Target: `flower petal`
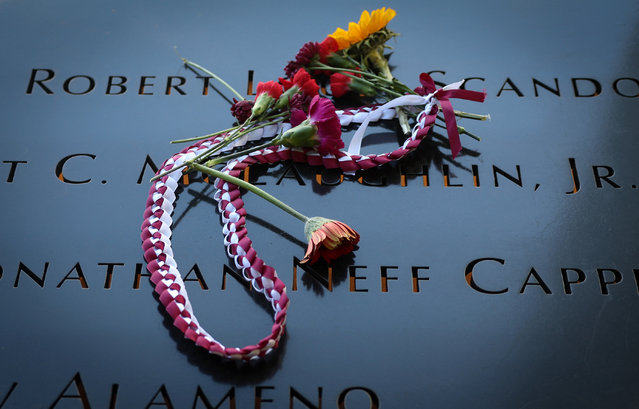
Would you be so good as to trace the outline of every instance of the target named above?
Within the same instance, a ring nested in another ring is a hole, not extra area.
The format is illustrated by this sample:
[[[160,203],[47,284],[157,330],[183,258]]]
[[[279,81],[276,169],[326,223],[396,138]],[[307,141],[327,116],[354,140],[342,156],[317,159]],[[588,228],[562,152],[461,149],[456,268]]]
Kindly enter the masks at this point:
[[[304,114],[304,111],[298,109],[294,109],[291,113],[290,120],[292,127],[298,126],[300,124],[305,120],[307,119],[307,116],[305,112]]]
[[[371,21],[371,17],[368,11],[366,10],[364,10],[361,15],[359,20],[358,25],[361,27],[367,27],[369,26]]]
[[[338,28],[334,33],[330,35],[333,38],[337,41],[340,50],[346,48],[350,45],[350,43],[348,39],[348,32],[342,28]]]
[[[350,22],[348,31],[338,28],[330,37],[334,38],[338,43],[340,50],[347,48],[351,45],[363,40],[372,34],[382,29],[395,17],[396,13],[392,8],[384,8],[373,10],[370,14],[366,9],[362,13],[358,23]]]
[[[327,98],[320,98],[319,96],[315,96],[311,102],[309,108],[309,116],[313,122],[320,122],[328,120],[335,116],[336,117],[335,108],[332,102]]]

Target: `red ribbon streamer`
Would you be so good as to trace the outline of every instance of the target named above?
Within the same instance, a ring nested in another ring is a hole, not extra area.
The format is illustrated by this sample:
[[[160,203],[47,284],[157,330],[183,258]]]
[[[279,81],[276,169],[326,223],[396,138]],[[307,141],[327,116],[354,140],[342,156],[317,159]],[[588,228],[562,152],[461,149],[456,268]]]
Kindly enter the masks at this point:
[[[431,76],[426,73],[419,74],[422,86],[414,90],[421,95],[425,95],[433,93],[435,98],[439,101],[444,115],[453,160],[462,149],[462,147],[457,126],[456,119],[452,105],[449,99],[454,98],[469,100],[477,102],[483,102],[486,96],[486,92],[481,92],[462,89],[436,89],[435,84]]]

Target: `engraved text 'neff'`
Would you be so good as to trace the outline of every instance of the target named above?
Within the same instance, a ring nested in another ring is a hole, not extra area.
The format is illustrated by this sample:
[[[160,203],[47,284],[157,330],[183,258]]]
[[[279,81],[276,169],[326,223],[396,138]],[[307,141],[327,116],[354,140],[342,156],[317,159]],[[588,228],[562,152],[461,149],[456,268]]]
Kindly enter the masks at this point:
[[[33,68],[29,74],[26,89],[26,94],[63,94],[79,96],[97,92],[107,95],[117,95],[132,94],[148,96],[153,95],[185,95],[189,94],[208,95],[212,77],[196,75],[196,81],[188,81],[186,76],[169,76],[147,75],[136,76],[124,75],[107,75],[99,77],[93,75],[79,74],[58,78],[54,69],[48,68]],[[494,97],[512,96],[519,97],[532,96],[536,97],[545,96],[588,98],[596,97],[604,93],[609,93],[626,98],[639,98],[639,79],[632,77],[621,77],[608,81],[586,77],[546,78],[542,79],[532,78],[528,80],[507,78],[495,82],[500,85]],[[483,88],[488,79],[484,77],[473,76],[465,78],[469,88],[476,87]],[[435,70],[428,72],[437,79],[436,84],[443,86],[458,79],[450,80],[445,77],[446,71]],[[248,79],[247,94],[252,95],[253,71],[248,71]]]

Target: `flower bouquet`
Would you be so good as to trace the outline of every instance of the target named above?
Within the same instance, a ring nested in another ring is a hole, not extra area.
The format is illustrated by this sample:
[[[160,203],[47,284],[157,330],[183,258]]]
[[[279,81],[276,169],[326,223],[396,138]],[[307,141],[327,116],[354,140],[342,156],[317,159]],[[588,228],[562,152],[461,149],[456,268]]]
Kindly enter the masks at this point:
[[[291,161],[340,170],[350,174],[400,159],[416,148],[434,125],[446,128],[453,159],[462,149],[460,133],[476,137],[457,125],[456,116],[484,120],[487,116],[455,111],[449,99],[457,98],[483,102],[486,93],[464,90],[462,81],[437,89],[431,77],[424,73],[419,76],[420,86],[413,89],[392,76],[385,53],[387,41],[398,35],[386,27],[396,14],[391,8],[382,8],[371,12],[363,11],[358,23],[351,22],[346,30],[339,28],[320,42],[307,42],[284,68],[285,78],[258,84],[254,101],[247,100],[214,73],[191,61],[183,59],[186,65],[206,73],[226,86],[235,96],[231,112],[236,121],[234,126],[211,134],[174,142],[195,142],[168,159],[154,177],[147,201],[141,237],[147,266],[159,298],[176,327],[197,345],[218,356],[239,360],[259,359],[277,348],[284,330],[289,302],[284,283],[278,278],[276,271],[259,257],[248,234],[245,221],[246,213],[240,189],[251,191],[302,221],[308,244],[302,263],[314,263],[321,258],[329,262],[352,251],[360,239],[358,233],[344,223],[322,217],[308,217],[264,191],[240,178],[243,170],[254,164]],[[255,344],[240,348],[226,347],[201,327],[195,315],[171,249],[171,216],[181,173],[192,171],[215,177],[215,197],[223,224],[224,243],[228,254],[245,279],[271,303],[274,313],[272,332]],[[368,124],[379,120],[398,121],[406,140],[394,151],[377,155],[360,155],[360,149]],[[342,136],[342,128],[359,124],[346,151]],[[360,106],[337,110],[334,104],[347,96]]]

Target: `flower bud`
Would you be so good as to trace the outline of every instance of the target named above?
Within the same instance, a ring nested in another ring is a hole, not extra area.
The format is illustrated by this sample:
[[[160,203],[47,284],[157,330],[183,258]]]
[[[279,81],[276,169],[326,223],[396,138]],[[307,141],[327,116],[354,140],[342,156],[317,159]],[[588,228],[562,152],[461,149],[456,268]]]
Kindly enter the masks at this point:
[[[338,98],[351,91],[361,95],[368,96],[368,97],[377,95],[375,89],[368,83],[359,79],[339,73],[335,73],[331,75],[330,80],[331,89],[333,96]]]
[[[252,116],[257,117],[261,116],[273,103],[275,100],[270,96],[266,93],[258,95],[251,112],[252,112]]]

